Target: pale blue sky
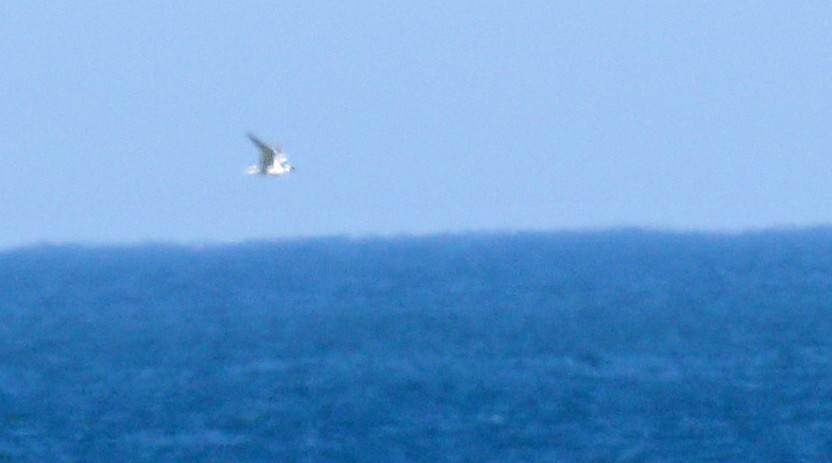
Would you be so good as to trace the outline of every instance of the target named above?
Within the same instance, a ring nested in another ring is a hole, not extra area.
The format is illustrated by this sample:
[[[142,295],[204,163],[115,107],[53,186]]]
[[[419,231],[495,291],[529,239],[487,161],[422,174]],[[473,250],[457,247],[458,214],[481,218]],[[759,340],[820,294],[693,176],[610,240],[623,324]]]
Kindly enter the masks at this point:
[[[342,234],[353,235],[479,231],[589,229],[630,226],[680,230],[722,230],[832,224],[832,2],[708,1],[593,2],[385,1],[334,2],[81,1],[0,2],[0,248],[38,242],[116,243],[145,241],[210,242]],[[281,139],[298,171],[288,178],[252,178],[242,174],[258,155],[244,135],[249,129],[268,141]]]

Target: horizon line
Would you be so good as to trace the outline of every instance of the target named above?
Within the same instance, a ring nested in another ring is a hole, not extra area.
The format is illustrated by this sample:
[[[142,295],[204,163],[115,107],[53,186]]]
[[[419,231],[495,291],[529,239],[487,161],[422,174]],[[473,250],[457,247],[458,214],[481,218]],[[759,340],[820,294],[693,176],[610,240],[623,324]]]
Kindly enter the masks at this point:
[[[329,233],[266,237],[253,237],[237,239],[214,239],[194,240],[170,238],[156,238],[96,241],[92,240],[35,240],[31,242],[4,246],[0,244],[0,254],[35,248],[132,248],[147,247],[206,248],[231,247],[257,244],[294,243],[315,241],[342,240],[356,242],[416,240],[427,240],[441,238],[533,236],[568,236],[616,234],[632,233],[661,236],[692,236],[737,237],[771,234],[822,232],[832,232],[832,224],[818,224],[816,225],[779,225],[730,229],[685,228],[638,226],[581,227],[541,229],[501,229],[457,230],[422,232],[356,233]]]

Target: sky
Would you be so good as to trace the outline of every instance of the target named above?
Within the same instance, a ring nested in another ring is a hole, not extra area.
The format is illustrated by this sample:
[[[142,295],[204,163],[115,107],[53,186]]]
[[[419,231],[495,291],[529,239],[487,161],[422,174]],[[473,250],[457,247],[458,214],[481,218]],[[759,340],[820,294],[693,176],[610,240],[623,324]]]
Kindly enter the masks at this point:
[[[0,4],[0,248],[42,243],[229,242],[333,235],[376,236],[447,233],[574,230],[631,227],[671,230],[737,231],[774,227],[824,226],[832,221],[832,2],[733,1],[371,1],[145,1],[31,1]],[[245,135],[250,131],[267,141],[281,141],[297,170],[289,177],[265,178],[243,175],[259,154]]]

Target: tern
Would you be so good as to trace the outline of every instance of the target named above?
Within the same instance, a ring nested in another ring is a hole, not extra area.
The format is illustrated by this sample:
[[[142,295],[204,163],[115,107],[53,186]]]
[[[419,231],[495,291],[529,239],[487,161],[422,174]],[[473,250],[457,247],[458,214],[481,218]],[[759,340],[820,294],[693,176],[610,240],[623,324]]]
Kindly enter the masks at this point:
[[[252,175],[262,175],[279,176],[291,173],[295,168],[289,164],[286,155],[279,144],[274,147],[269,146],[250,133],[247,135],[251,141],[257,146],[260,151],[260,161],[258,165],[253,165],[247,169],[247,174]]]

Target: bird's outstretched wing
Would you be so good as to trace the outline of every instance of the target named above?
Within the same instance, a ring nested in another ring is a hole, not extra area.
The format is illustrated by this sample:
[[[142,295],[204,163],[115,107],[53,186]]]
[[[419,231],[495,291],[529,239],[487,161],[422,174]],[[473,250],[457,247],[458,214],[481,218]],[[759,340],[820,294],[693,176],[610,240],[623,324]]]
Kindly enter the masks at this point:
[[[260,166],[264,169],[273,164],[275,156],[275,150],[267,145],[252,134],[250,132],[248,136],[251,141],[257,146],[261,153]]]

